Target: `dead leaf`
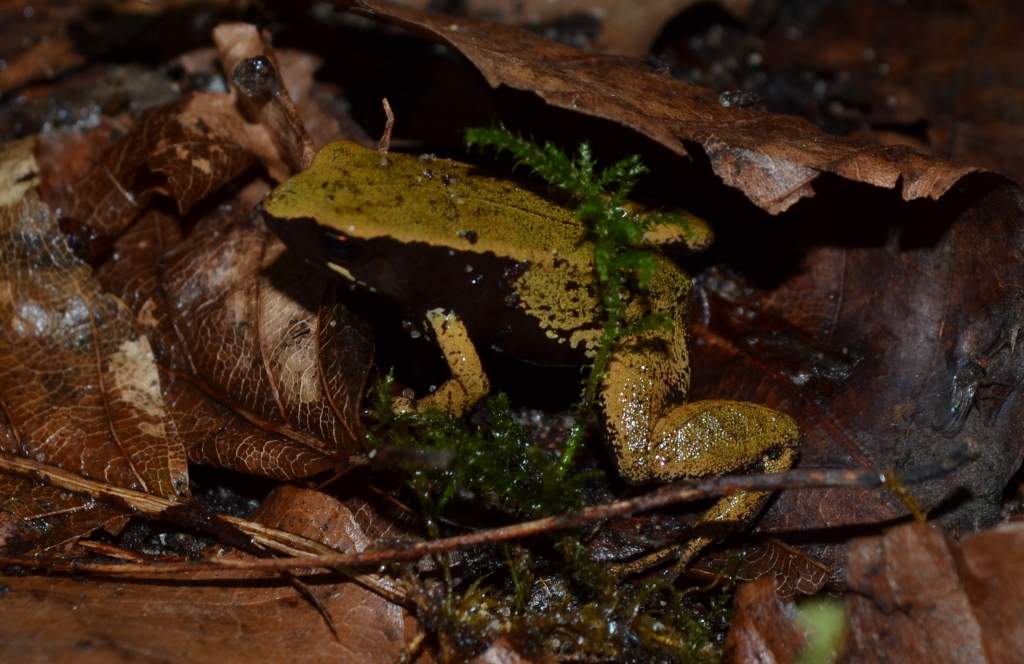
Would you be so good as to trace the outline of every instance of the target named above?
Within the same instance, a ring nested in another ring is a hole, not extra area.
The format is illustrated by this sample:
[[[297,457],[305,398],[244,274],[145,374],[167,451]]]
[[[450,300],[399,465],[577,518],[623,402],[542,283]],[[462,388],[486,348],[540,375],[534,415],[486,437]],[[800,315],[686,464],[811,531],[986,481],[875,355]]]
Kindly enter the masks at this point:
[[[798,625],[795,605],[777,595],[774,580],[768,576],[757,580],[741,585],[734,599],[734,616],[723,649],[723,661],[727,664],[790,664],[794,662],[804,644],[805,635]]]
[[[1020,190],[1006,183],[976,180],[936,203],[903,204],[890,192],[832,186],[828,194],[782,217],[779,228],[724,224],[719,239],[720,260],[729,265],[751,264],[750,252],[774,257],[744,278],[727,271],[710,271],[702,276],[706,307],[694,313],[693,398],[714,396],[767,403],[793,415],[802,426],[801,466],[854,467],[901,472],[934,464],[965,450],[971,457],[945,476],[909,487],[910,494],[928,510],[944,505],[934,516],[944,525],[968,531],[1000,520],[1000,494],[1021,463],[1021,403],[1013,389],[1020,372],[1011,341],[1024,316],[1015,286],[1024,268],[1015,238],[1022,232]],[[888,492],[824,489],[782,493],[763,517],[759,527],[774,533],[805,531],[905,517],[907,508]],[[842,552],[815,554],[841,567]]]
[[[219,582],[215,579],[150,582],[78,580],[56,577],[4,577],[0,605],[0,659],[7,661],[179,661],[219,663],[230,661],[349,662],[393,664],[419,627],[406,610],[357,585],[329,576],[303,578],[331,616],[341,639],[335,640],[319,613],[284,580],[258,575],[246,581]],[[313,537],[327,544],[345,546],[364,537],[345,507],[325,494],[286,486],[274,492],[261,507],[258,518],[263,523]]]
[[[111,290],[122,295],[136,313],[136,322],[152,336],[165,377],[168,406],[192,460],[283,479],[307,476],[330,467],[342,467],[352,454],[361,450],[360,402],[372,359],[372,342],[367,327],[335,300],[329,275],[310,271],[251,215],[268,186],[257,181],[199,223],[183,241],[177,223],[165,214],[149,213],[119,241],[113,257],[100,270],[101,281]]]
[[[725,569],[735,581],[751,581],[769,577],[774,581],[773,592],[784,598],[800,595],[815,595],[829,582],[832,572],[830,567],[806,554],[775,539],[771,539],[736,550],[728,548],[703,555],[687,568],[687,573],[705,577],[706,583],[713,580]]]
[[[356,0],[352,7],[371,17],[390,22],[449,44],[469,59],[493,87],[501,85],[532,92],[551,105],[626,125],[683,157],[688,154],[687,142],[699,145],[707,155],[715,174],[763,209],[775,215],[814,193],[812,184],[823,172],[884,188],[899,188],[904,200],[939,197],[974,168],[948,163],[901,147],[859,144],[824,134],[802,119],[721,105],[714,93],[650,71],[641,61],[618,57],[587,54],[518,29],[478,20],[434,15],[375,0]]]
[[[372,338],[367,327],[338,302],[330,276],[308,270],[277,238],[257,223],[242,223],[228,228],[200,227],[165,260],[162,281],[174,323],[194,372],[208,380],[235,410],[306,447],[342,462],[361,447],[359,418],[361,398],[372,359]]]
[[[969,537],[959,546],[934,527],[916,524],[894,529],[884,536],[861,539],[851,545],[849,562],[851,595],[847,597],[850,630],[845,660],[851,662],[927,661],[932,662],[1016,662],[1024,644],[1024,631],[1020,623],[1020,611],[1024,606],[1024,594],[1016,576],[1024,557],[1024,531],[1019,524],[1007,525]]]
[[[307,165],[314,149],[277,70],[274,52],[248,24],[227,24],[220,28],[221,56],[234,72],[240,63],[255,70],[232,80],[253,117],[247,119],[238,108],[235,94],[196,92],[168,105],[143,113],[132,130],[105,153],[98,164],[74,186],[74,197],[61,219],[62,229],[73,237],[82,254],[93,260],[102,255],[148,205],[153,194],[173,196],[182,215],[259,161],[274,180],[281,180]]]
[[[0,280],[0,320],[7,321],[0,333],[0,409],[3,413],[0,445],[4,451],[36,459],[98,480],[167,497],[189,495],[185,448],[168,416],[160,389],[160,380],[147,337],[137,334],[128,308],[116,298],[102,291],[86,265],[74,257],[46,206],[40,202],[33,188],[38,182],[31,138],[0,147]],[[13,549],[56,544],[109,521],[120,510],[98,509],[89,501],[23,480],[5,480],[4,489],[12,492],[0,508],[22,520],[26,530],[4,542]]]
[[[4,94],[22,86],[50,79],[84,63],[85,59],[77,50],[68,34],[69,23],[81,13],[81,8],[73,6],[68,7],[50,6],[47,2],[38,7],[32,7],[26,12],[20,3],[6,3],[0,10],[0,60],[5,63],[0,69],[0,94]]]
[[[231,83],[238,96],[239,103],[248,120],[266,127],[273,142],[292,174],[308,168],[315,153],[314,147],[286,87],[279,62],[265,35],[261,35],[256,26],[244,23],[223,23],[214,28],[213,35],[225,71],[229,73]]]
[[[159,193],[175,196],[180,212],[185,213],[206,196],[250,167],[254,162],[253,154],[236,141],[230,126],[241,124],[241,119],[226,96],[199,92],[170,105],[145,112],[132,130],[109,149],[98,164],[74,186],[75,196],[61,221],[63,230],[74,238],[86,256],[94,258],[103,253],[146,207],[152,195]]]
[[[100,527],[113,532],[122,526],[126,519],[123,509],[97,503],[92,499],[31,480],[13,475],[0,475],[0,550],[9,555],[36,553],[63,547]]]
[[[238,414],[198,386],[191,374],[191,365],[175,330],[160,279],[160,266],[163,256],[183,240],[177,220],[156,210],[149,210],[116,242],[112,257],[99,268],[96,276],[107,290],[120,296],[135,313],[137,326],[152,339],[155,355],[162,372],[165,399],[171,416],[193,462],[204,463],[287,480],[316,473],[333,466],[332,460],[274,431],[264,429]]]

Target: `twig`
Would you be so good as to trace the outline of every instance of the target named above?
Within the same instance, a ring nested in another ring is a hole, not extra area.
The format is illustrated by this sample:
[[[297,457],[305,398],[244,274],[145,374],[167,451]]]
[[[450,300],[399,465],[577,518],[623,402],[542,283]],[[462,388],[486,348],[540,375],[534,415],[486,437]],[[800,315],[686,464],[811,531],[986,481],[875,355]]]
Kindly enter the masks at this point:
[[[23,476],[76,493],[86,494],[95,499],[122,506],[128,511],[168,520],[211,533],[220,539],[240,534],[245,536],[249,545],[257,545],[289,556],[318,555],[329,556],[338,555],[338,551],[317,541],[240,518],[208,512],[193,503],[149,494],[90,480],[65,470],[26,458],[0,452],[0,473],[7,472]],[[341,565],[333,568],[392,602],[403,603],[406,595],[392,580],[376,575],[350,572]],[[138,563],[143,567],[159,563]]]
[[[386,119],[385,127],[378,146],[378,150],[381,160],[381,165],[387,165],[387,154],[389,150],[395,121],[395,116],[387,98],[383,97],[382,103]]]
[[[280,558],[245,560],[227,558],[183,563],[116,564],[49,561],[25,557],[0,557],[0,564],[76,573],[86,572],[120,576],[161,575],[203,571],[246,570],[278,571],[290,569],[317,568],[332,570],[412,561],[427,556],[480,545],[500,543],[571,528],[606,519],[621,517],[678,503],[692,501],[737,491],[766,491],[830,487],[875,488],[885,485],[886,475],[873,471],[860,470],[802,469],[782,473],[718,477],[672,484],[630,499],[588,507],[576,512],[440,539],[418,542],[399,549],[382,549],[351,553],[321,553]]]

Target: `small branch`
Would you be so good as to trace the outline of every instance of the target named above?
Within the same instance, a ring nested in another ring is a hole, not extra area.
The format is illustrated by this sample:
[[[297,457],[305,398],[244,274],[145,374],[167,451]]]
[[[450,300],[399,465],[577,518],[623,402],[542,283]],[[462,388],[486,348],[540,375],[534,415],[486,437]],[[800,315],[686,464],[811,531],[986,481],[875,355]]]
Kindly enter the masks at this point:
[[[382,103],[386,119],[385,127],[378,146],[378,150],[381,160],[381,165],[387,165],[387,154],[389,150],[395,121],[395,116],[387,98],[383,97]]]
[[[339,555],[338,551],[317,541],[240,518],[207,512],[192,502],[166,498],[90,480],[65,470],[26,458],[0,452],[0,473],[6,472],[29,478],[73,492],[87,495],[97,500],[122,506],[127,511],[165,519],[210,533],[222,540],[226,532],[237,531],[247,537],[250,545],[257,545],[292,557],[313,555],[328,556]],[[403,603],[406,595],[392,580],[376,575],[350,572],[340,565],[332,568],[392,602]],[[140,567],[161,563],[138,563]],[[183,520],[182,515],[192,517]]]
[[[228,558],[182,563],[117,564],[62,562],[50,562],[34,558],[0,557],[0,564],[76,573],[86,572],[120,576],[161,575],[200,571],[251,570],[275,571],[308,568],[318,568],[330,570],[413,561],[427,556],[480,545],[500,543],[572,528],[607,519],[621,517],[678,503],[687,502],[738,491],[766,491],[830,487],[875,488],[883,486],[887,480],[886,475],[873,471],[851,470],[790,470],[784,473],[718,477],[669,485],[634,498],[588,507],[575,512],[447,538],[414,543],[399,549],[370,550],[354,553],[316,553],[283,558],[244,560]]]

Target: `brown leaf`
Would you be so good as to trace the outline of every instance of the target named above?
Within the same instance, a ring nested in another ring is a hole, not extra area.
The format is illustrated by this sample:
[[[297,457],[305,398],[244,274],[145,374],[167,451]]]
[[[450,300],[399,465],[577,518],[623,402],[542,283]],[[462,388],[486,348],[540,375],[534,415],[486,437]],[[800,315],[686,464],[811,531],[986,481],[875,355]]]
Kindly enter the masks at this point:
[[[0,450],[30,457],[102,481],[170,497],[189,494],[184,447],[167,415],[160,389],[159,375],[145,336],[138,336],[126,305],[101,290],[87,266],[74,257],[48,210],[35,193],[37,169],[32,153],[34,141],[29,139],[0,147],[0,284],[0,319],[6,322],[0,333]],[[6,528],[0,544],[10,553],[57,546],[117,519],[124,512],[23,478],[0,477],[0,510],[15,519],[15,529]]]
[[[935,464],[965,447],[972,457],[944,476],[908,488],[926,510],[945,504],[935,517],[948,526],[969,531],[999,520],[1002,489],[1021,463],[1022,402],[1008,386],[1018,385],[1020,369],[1011,342],[1024,317],[1015,287],[1024,268],[1016,239],[1021,233],[1020,192],[1012,185],[975,179],[938,203],[903,204],[893,194],[864,189],[828,188],[825,195],[784,216],[782,227],[761,232],[747,224],[723,228],[719,245],[734,265],[750,259],[750,252],[774,258],[746,280],[722,271],[705,274],[704,324],[695,326],[693,398],[735,398],[770,404],[794,416],[802,428],[801,465],[906,470]],[[894,519],[907,514],[906,506],[888,492],[827,489],[782,493],[759,524],[770,532],[805,531]],[[819,553],[839,565],[843,557]]]
[[[829,582],[832,571],[830,567],[806,554],[775,539],[746,546],[740,550],[726,549],[701,556],[687,568],[687,573],[705,577],[708,583],[724,570],[728,570],[732,578],[738,581],[751,581],[769,577],[774,580],[774,592],[784,599],[796,595],[814,595]],[[738,556],[739,566],[734,564]]]
[[[805,635],[796,622],[796,610],[792,602],[784,600],[778,595],[772,578],[765,577],[741,585],[736,594],[734,602],[734,614],[723,649],[723,661],[727,664],[790,664],[795,660],[804,644]]]
[[[319,613],[285,581],[259,574],[250,581],[184,580],[144,583],[76,580],[56,577],[5,577],[0,609],[0,658],[4,661],[179,661],[220,663],[229,661],[330,663],[355,662],[390,664],[398,660],[404,644],[412,639],[418,627],[414,619],[400,607],[351,582],[340,582],[334,577],[305,577],[306,582],[331,616],[341,638],[335,640]],[[325,543],[344,546],[363,537],[347,510],[334,499],[316,492],[282,486],[265,501],[258,517],[263,523],[313,537]]]
[[[0,550],[9,555],[41,552],[70,543],[100,527],[113,531],[119,529],[125,519],[124,510],[110,506],[98,504],[88,497],[72,493],[28,479],[10,475],[0,475]]]
[[[533,92],[551,105],[614,121],[630,127],[679,155],[687,155],[686,141],[698,144],[708,156],[715,174],[772,215],[813,194],[812,183],[823,173],[832,173],[847,179],[887,188],[900,186],[903,199],[938,198],[973,168],[951,164],[898,146],[863,145],[824,134],[802,119],[721,105],[714,93],[650,71],[642,62],[619,57],[590,55],[518,29],[479,20],[439,16],[396,6],[379,0],[358,0],[352,5],[362,13],[426,34],[452,46],[469,59],[493,87],[500,85]]]
[[[238,132],[232,132],[231,127],[242,122],[225,96],[206,93],[197,93],[167,106],[145,112],[131,131],[109,149],[98,164],[74,186],[75,195],[62,220],[62,226],[82,247],[86,256],[97,257],[136,219],[153,194],[161,193],[174,196],[182,213],[186,212],[206,196],[250,167],[254,162],[252,154],[236,140]]]
[[[200,227],[167,259],[162,279],[174,323],[195,373],[209,380],[234,408],[318,452],[344,461],[359,448],[359,405],[371,360],[372,344],[367,327],[335,301],[334,289],[327,275],[308,271],[280,241],[260,225],[238,225],[226,228]]]
[[[884,536],[858,540],[850,546],[849,583],[853,593],[847,599],[850,629],[845,661],[870,663],[895,661],[952,663],[1014,661],[1020,650],[1005,648],[1021,640],[1020,614],[1014,614],[1011,623],[981,624],[958,571],[958,548],[938,529],[918,524],[893,529]],[[1004,611],[1015,603],[1019,608],[1022,596],[1015,572],[1009,578],[994,576],[984,584],[998,583],[1001,616],[1008,616]],[[1009,536],[995,536],[1002,546],[992,557],[1004,559],[1016,569],[1022,558],[1021,538],[1017,532]],[[1015,656],[1004,659],[998,655],[1013,652]],[[998,564],[988,569],[997,574],[1000,568]],[[988,641],[996,648],[989,651]]]
[[[100,278],[109,289],[122,295],[136,313],[137,323],[151,335],[166,378],[165,391],[169,409],[192,460],[290,480],[342,465],[361,448],[359,404],[372,359],[372,343],[366,326],[336,301],[330,276],[307,269],[252,217],[252,209],[268,189],[264,183],[254,183],[197,225],[184,241],[173,218],[150,212],[118,242],[115,254],[100,270]]]
[[[21,3],[5,3],[0,10],[0,58],[5,64],[0,70],[0,95],[18,88],[36,82],[50,79],[84,63],[85,59],[76,49],[67,32],[69,23],[81,13],[81,7],[51,7],[47,2],[31,8],[26,12]]]
[[[147,206],[154,193],[172,196],[182,214],[259,161],[273,179],[280,180],[308,165],[314,149],[277,70],[275,53],[259,36],[254,27],[246,24],[225,24],[215,30],[225,67],[236,74],[231,81],[250,117],[246,118],[236,104],[236,95],[196,92],[175,102],[143,113],[132,130],[105,153],[98,164],[74,186],[74,195],[61,221],[62,229],[73,237],[84,255],[93,260],[105,252]]]
[[[164,409],[159,379],[147,337],[136,335],[129,310],[121,301],[103,292],[86,266],[73,256],[45,205],[29,190],[15,203],[8,197],[14,190],[1,187],[4,206],[0,214],[0,320],[8,321],[0,338],[0,400],[16,444],[5,451],[29,456],[96,479],[165,496],[186,495],[188,487],[184,450]],[[27,189],[35,172],[31,140],[9,145],[0,158],[5,173],[29,172],[24,176],[15,178]]]
[[[266,127],[273,142],[292,174],[305,170],[311,164],[315,151],[314,147],[286,87],[281,66],[267,40],[254,25],[242,23],[223,23],[214,28],[213,35],[221,60],[248,120]]]
[[[670,19],[692,6],[698,4],[698,0],[647,0],[643,2],[624,2],[620,0],[562,0],[555,2],[548,0],[469,0],[459,5],[460,14],[497,21],[507,24],[540,29],[546,33],[559,32],[560,24],[568,24],[567,31],[571,31],[574,23],[581,24],[577,31],[586,35],[573,35],[583,43],[573,41],[573,45],[602,52],[640,57],[647,55],[659,34]],[[717,4],[739,17],[750,11],[752,0],[719,0]],[[432,9],[437,5],[426,0],[400,0],[397,4],[418,9]]]

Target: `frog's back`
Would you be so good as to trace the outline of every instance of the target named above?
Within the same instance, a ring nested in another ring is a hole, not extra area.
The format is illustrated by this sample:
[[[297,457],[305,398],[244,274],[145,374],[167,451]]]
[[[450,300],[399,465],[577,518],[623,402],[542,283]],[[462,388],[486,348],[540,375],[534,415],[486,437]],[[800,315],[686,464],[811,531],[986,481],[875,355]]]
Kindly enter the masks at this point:
[[[347,236],[365,239],[388,238],[401,242],[416,242],[476,253],[490,253],[516,261],[534,264],[548,264],[564,259],[576,264],[589,263],[592,259],[584,241],[584,229],[569,210],[507,179],[491,176],[471,165],[447,159],[391,153],[384,166],[378,152],[347,142],[337,142],[322,149],[308,170],[278,187],[264,205],[272,216],[284,219],[310,218]]]

